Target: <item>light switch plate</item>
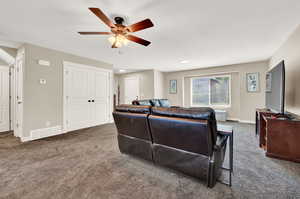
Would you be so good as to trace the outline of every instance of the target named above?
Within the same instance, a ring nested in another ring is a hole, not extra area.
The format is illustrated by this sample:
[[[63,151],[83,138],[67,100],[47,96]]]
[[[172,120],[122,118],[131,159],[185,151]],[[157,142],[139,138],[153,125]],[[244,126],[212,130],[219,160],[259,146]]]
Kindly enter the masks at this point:
[[[39,80],[40,84],[45,85],[46,83],[46,79],[41,79]]]
[[[50,66],[50,62],[45,60],[38,60],[38,64],[44,66]]]

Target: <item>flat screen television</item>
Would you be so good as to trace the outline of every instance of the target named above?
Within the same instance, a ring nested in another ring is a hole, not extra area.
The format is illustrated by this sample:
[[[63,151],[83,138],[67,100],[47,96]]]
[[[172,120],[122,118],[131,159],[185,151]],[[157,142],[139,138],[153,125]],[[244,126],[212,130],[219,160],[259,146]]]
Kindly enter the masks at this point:
[[[266,79],[266,108],[270,109],[272,111],[280,114],[284,114],[285,110],[284,111],[285,99],[285,65],[284,61],[281,61],[280,63],[267,72]]]

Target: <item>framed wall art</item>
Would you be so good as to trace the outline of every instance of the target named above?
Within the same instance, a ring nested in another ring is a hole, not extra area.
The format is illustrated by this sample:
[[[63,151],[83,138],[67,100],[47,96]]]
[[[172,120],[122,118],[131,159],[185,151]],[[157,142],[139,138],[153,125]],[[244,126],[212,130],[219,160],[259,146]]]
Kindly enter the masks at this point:
[[[250,92],[259,92],[260,88],[259,75],[258,71],[257,73],[247,73],[246,75],[247,87],[247,91]]]
[[[170,80],[169,91],[170,94],[176,94],[177,92],[177,80]]]

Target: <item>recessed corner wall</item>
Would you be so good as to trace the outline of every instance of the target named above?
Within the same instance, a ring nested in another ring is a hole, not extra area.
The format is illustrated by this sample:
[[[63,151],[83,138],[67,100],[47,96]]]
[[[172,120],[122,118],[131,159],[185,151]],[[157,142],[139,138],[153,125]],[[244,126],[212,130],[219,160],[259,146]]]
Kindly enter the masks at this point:
[[[299,87],[300,83],[300,25],[290,36],[286,42],[277,50],[270,60],[269,65],[270,69],[275,66],[281,61],[284,60],[285,62],[286,75],[285,96],[285,101],[286,111],[294,113],[300,115],[300,91]]]
[[[125,103],[125,98],[124,94],[125,92],[124,83],[124,79],[126,78],[133,77],[137,77],[139,80],[139,90],[140,96],[139,94],[139,99],[149,99],[154,97],[154,71],[152,70],[148,70],[144,71],[125,74],[121,74],[116,76],[118,79],[118,83],[120,87],[120,103],[123,104]]]

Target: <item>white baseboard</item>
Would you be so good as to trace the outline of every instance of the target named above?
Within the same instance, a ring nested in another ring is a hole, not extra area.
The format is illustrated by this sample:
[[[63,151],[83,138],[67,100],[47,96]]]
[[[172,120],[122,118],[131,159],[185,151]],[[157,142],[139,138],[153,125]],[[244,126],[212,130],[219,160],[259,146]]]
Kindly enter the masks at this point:
[[[255,121],[245,120],[239,120],[240,123],[246,123],[251,124],[255,124]]]
[[[31,137],[32,136],[29,136],[25,137],[20,137],[22,143],[23,142],[27,142],[32,140]]]
[[[30,136],[26,137],[21,137],[21,141],[24,142],[35,140],[39,139],[53,136],[62,134],[67,132],[62,130],[62,128],[59,124],[59,126],[50,127],[48,128],[38,129],[30,131]]]
[[[240,121],[240,119],[236,118],[229,118],[231,117],[227,118],[227,120],[234,121]]]

